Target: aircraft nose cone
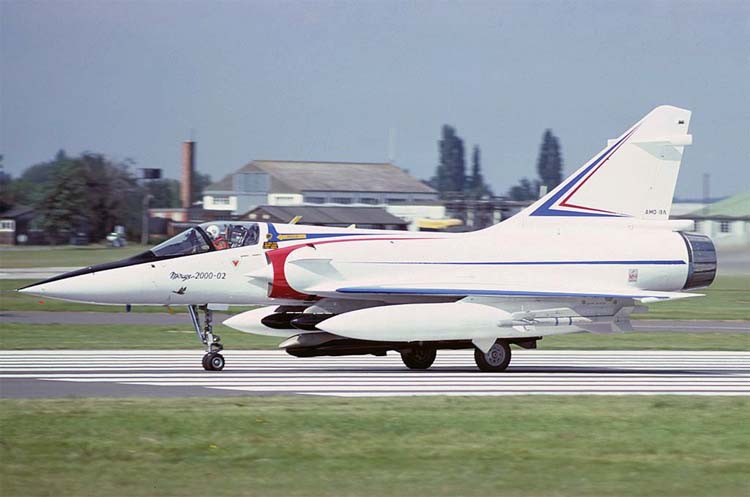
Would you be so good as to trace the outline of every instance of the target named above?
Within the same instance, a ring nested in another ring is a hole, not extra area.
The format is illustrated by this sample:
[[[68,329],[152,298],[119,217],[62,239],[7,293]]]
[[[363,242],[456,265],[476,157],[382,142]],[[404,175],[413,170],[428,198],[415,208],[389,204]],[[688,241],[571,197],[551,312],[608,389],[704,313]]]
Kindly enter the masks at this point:
[[[78,271],[71,274],[66,274],[25,287],[18,289],[18,293],[70,301],[108,304],[127,303],[132,299],[142,294],[142,282],[136,278],[132,278],[119,280],[107,271],[97,273]]]
[[[45,290],[44,285],[39,284],[30,285],[22,288],[17,289],[16,291],[23,294],[34,295],[39,295],[41,296],[45,294]]]
[[[78,300],[88,295],[89,291],[95,291],[96,288],[91,287],[91,283],[95,283],[94,279],[89,275],[81,276],[73,276],[52,281],[45,281],[18,289],[19,293],[66,300]]]

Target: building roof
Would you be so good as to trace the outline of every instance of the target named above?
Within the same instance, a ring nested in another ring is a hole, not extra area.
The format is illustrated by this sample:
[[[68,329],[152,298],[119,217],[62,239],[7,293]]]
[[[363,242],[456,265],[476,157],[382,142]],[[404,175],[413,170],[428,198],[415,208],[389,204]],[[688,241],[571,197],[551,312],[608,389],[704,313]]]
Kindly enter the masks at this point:
[[[1,213],[0,212],[0,217],[7,219],[13,219],[21,217],[25,215],[29,215],[33,213],[34,209],[33,207],[21,205],[15,205],[9,209]]]
[[[676,219],[715,220],[750,220],[750,192],[744,192],[714,203],[704,205],[703,207],[689,212],[678,214],[671,216]]]
[[[301,216],[300,224],[326,224],[397,225],[402,226],[410,223],[389,213],[385,209],[377,207],[346,207],[324,206],[280,206],[260,205],[240,217],[247,220],[250,214],[260,214],[261,211],[269,215],[278,222],[288,223],[296,216]]]
[[[392,164],[386,163],[357,163],[255,160],[237,171],[208,186],[205,191],[233,191],[233,176],[238,173],[267,172],[271,178],[271,193],[300,193],[304,191],[390,192],[399,193],[436,193],[436,191]]]
[[[705,214],[711,216],[720,216],[735,217],[750,216],[750,192],[745,192],[733,196],[707,206]]]

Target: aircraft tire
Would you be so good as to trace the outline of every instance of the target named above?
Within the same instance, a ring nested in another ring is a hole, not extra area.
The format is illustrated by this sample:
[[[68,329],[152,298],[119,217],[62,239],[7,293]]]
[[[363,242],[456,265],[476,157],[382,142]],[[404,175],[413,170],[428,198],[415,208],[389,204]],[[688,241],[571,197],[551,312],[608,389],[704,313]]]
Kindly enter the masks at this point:
[[[484,372],[503,372],[508,366],[511,359],[511,350],[508,344],[504,342],[498,341],[492,346],[489,352],[485,353],[479,349],[475,347],[475,361],[479,369]]]
[[[212,352],[207,354],[203,356],[202,364],[205,370],[210,371],[222,371],[225,365],[225,361],[224,357],[220,354],[216,352]]]
[[[401,357],[403,362],[409,369],[422,370],[428,369],[434,362],[436,357],[437,352],[434,348],[423,346],[418,346],[413,348],[407,349],[400,351]]]
[[[202,365],[204,369],[208,371],[212,370],[209,361],[210,353],[208,353],[203,356],[202,361]]]

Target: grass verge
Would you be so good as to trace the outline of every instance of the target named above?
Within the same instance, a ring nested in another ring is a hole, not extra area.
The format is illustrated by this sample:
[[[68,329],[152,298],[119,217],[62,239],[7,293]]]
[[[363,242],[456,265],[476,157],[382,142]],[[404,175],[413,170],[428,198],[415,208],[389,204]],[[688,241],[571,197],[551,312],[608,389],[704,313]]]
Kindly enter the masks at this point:
[[[113,248],[102,245],[91,245],[87,246],[75,247],[66,246],[54,247],[40,246],[17,248],[0,250],[0,267],[5,268],[54,267],[80,267],[114,261],[132,256],[145,251],[146,247],[139,245],[131,245],[121,248]]]
[[[733,496],[746,495],[750,470],[750,433],[747,429],[748,398],[648,397],[542,397],[369,399],[353,400],[276,397],[167,399],[0,400],[1,475],[4,496],[172,496],[193,495],[298,496],[403,496],[420,495],[443,496]]]
[[[0,349],[11,350],[39,349],[181,349],[200,346],[186,316],[185,326],[88,325],[2,323],[0,327]],[[750,350],[750,335],[737,333],[632,333],[617,335],[597,335],[582,333],[570,335],[546,337],[538,343],[540,349],[547,350],[563,349],[600,350]],[[275,349],[283,339],[279,338],[258,336],[239,332],[218,323],[213,329],[222,337],[222,343],[229,349]]]
[[[719,276],[711,287],[692,291],[694,293],[705,294],[705,297],[700,297],[650,304],[648,313],[634,315],[635,318],[654,319],[688,319],[745,320],[750,320],[750,276]]]
[[[701,350],[750,351],[750,334],[717,332],[713,333],[654,333],[650,332],[634,333],[600,335],[602,334],[580,333],[544,337],[538,344],[539,349],[552,350],[560,349],[565,350]]]
[[[96,350],[119,349],[173,349],[200,348],[200,344],[186,315],[185,326],[98,325],[65,325],[61,324],[37,325],[14,323],[1,323],[0,328],[0,349],[11,350],[38,349],[91,349]],[[266,337],[242,333],[217,323],[213,331],[222,337],[222,342],[230,349],[277,349],[277,345],[281,342],[281,338]]]

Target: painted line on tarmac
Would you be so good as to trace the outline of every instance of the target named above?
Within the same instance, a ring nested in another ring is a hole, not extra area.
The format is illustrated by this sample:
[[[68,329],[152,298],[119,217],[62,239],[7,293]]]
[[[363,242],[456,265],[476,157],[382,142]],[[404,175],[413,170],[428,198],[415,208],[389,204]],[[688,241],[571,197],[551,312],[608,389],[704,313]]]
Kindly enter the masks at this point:
[[[240,392],[248,395],[279,394],[321,395],[351,397],[371,397],[437,395],[513,395],[536,394],[571,395],[642,395],[646,394],[750,396],[750,352],[684,351],[515,351],[511,366],[506,373],[492,374],[475,372],[472,351],[441,351],[434,366],[428,371],[412,371],[404,367],[398,354],[381,357],[294,358],[281,351],[226,351],[227,369],[221,372],[205,372],[200,365],[201,352],[193,351],[9,351],[0,358],[0,381],[33,381],[46,384],[85,385],[129,385],[137,387],[187,388],[207,392]]]

